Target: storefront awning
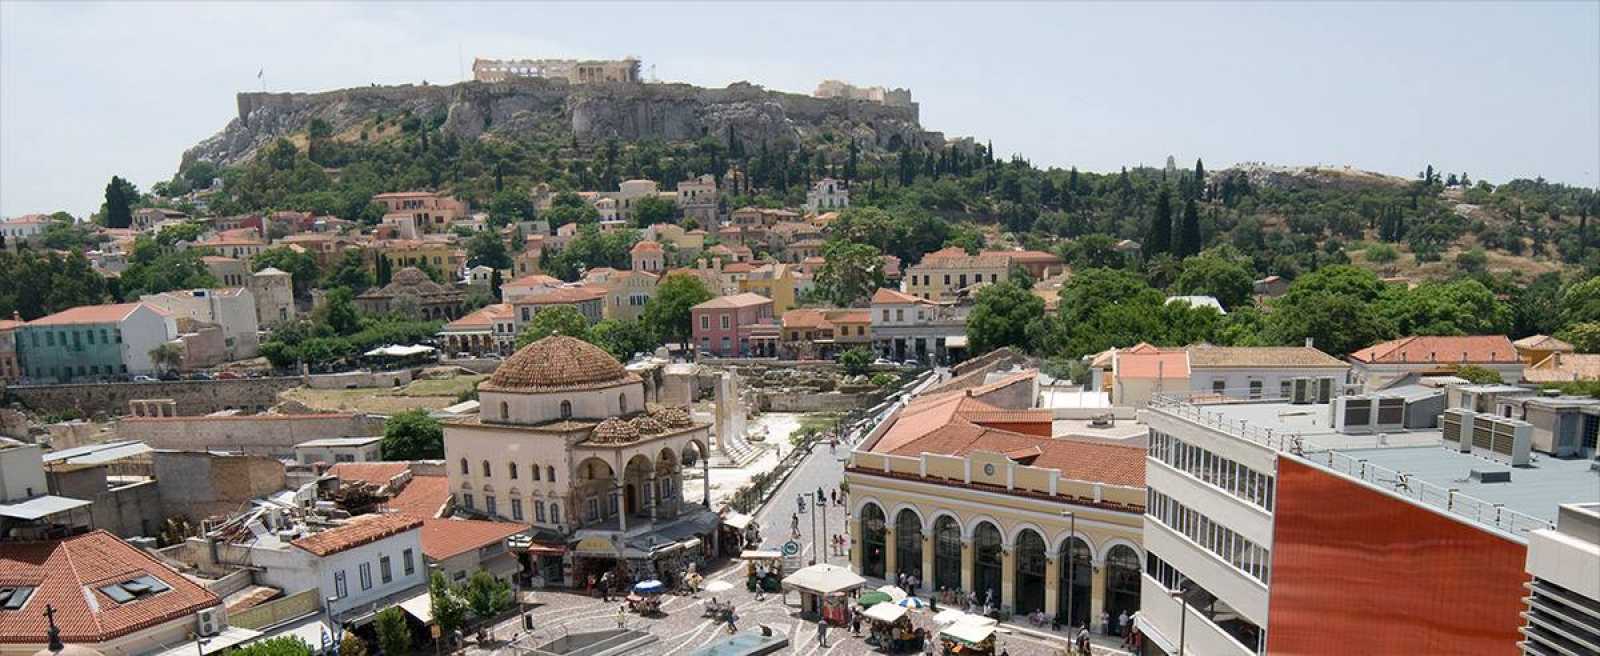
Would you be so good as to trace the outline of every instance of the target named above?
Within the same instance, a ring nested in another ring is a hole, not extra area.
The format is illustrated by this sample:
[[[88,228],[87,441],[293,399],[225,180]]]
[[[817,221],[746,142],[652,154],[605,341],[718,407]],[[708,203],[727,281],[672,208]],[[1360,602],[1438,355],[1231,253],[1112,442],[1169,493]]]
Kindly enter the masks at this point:
[[[866,583],[864,579],[848,569],[839,566],[823,563],[803,568],[782,579],[782,585],[786,588],[794,588],[815,593],[824,596],[837,594],[862,587]]]
[[[906,615],[907,609],[894,603],[880,603],[874,605],[863,612],[864,616],[870,619],[887,623],[893,623]]]
[[[412,597],[402,600],[397,604],[403,610],[427,626],[433,622],[430,594],[426,591]]]
[[[981,622],[969,619],[964,619],[940,630],[940,634],[947,638],[968,644],[977,645],[982,643],[992,637],[996,627],[994,621]]]
[[[723,515],[722,520],[722,524],[741,531],[748,527],[753,520],[752,516],[730,510]]]

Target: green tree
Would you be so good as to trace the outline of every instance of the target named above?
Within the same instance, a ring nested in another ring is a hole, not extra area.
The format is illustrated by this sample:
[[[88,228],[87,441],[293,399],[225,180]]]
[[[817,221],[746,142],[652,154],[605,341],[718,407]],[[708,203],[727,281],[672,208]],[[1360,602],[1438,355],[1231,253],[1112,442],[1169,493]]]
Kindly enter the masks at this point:
[[[341,656],[367,656],[368,652],[365,642],[355,634],[345,630],[341,635],[339,652]]]
[[[1364,251],[1367,260],[1379,264],[1385,264],[1393,262],[1398,259],[1399,253],[1392,245],[1380,242],[1369,246]]]
[[[512,595],[509,584],[494,577],[484,570],[480,569],[472,574],[465,587],[464,596],[468,607],[475,618],[482,622],[492,621],[500,613],[509,608],[512,602]]]
[[[143,294],[153,294],[174,290],[215,287],[218,283],[205,266],[198,248],[181,251],[166,250],[154,245],[154,240],[142,236],[136,240],[135,249],[129,265],[120,278],[120,291],[124,299],[134,299]]]
[[[310,645],[300,638],[290,635],[271,638],[231,650],[230,655],[235,656],[312,656],[313,650]]]
[[[1180,257],[1187,257],[1199,253],[1204,246],[1200,228],[1199,212],[1196,201],[1191,197],[1185,204],[1180,233],[1178,246],[1176,254]]]
[[[1556,337],[1573,345],[1576,351],[1582,353],[1600,353],[1600,322],[1583,322],[1569,325],[1557,333]]]
[[[442,425],[438,420],[430,416],[426,410],[418,408],[394,414],[385,421],[384,434],[380,447],[383,460],[391,461],[435,460],[444,458],[444,451]]]
[[[467,257],[466,266],[471,267],[481,265],[490,267],[497,270],[507,270],[513,267],[512,259],[508,252],[504,241],[495,230],[484,230],[476,233],[469,239],[466,246]]]
[[[1171,190],[1167,185],[1162,185],[1157,194],[1155,207],[1149,234],[1144,245],[1144,252],[1148,256],[1172,251],[1172,230],[1173,220],[1171,202]]]
[[[94,268],[82,253],[76,252],[63,256],[53,252],[40,253],[32,250],[0,251],[0,301],[0,318],[11,318],[14,312],[27,321],[76,306],[100,304],[107,300],[108,287],[106,281]]]
[[[659,223],[676,223],[677,206],[673,201],[658,196],[648,196],[635,201],[633,209],[633,217],[635,225],[642,228]]]
[[[564,305],[557,305],[542,309],[535,313],[516,337],[516,345],[518,349],[542,338],[553,335],[564,335],[590,342],[590,326],[588,320],[574,306]]]
[[[290,274],[295,295],[304,296],[315,285],[319,278],[319,269],[316,260],[310,253],[300,252],[286,246],[279,246],[262,251],[251,260],[252,270],[259,271],[272,267]]]
[[[1510,307],[1498,299],[1494,293],[1477,280],[1465,278],[1447,282],[1425,282],[1410,290],[1399,286],[1387,288],[1373,309],[1392,324],[1398,335],[1459,335],[1504,334],[1512,329],[1513,315]]]
[[[868,349],[861,347],[856,347],[839,354],[836,359],[837,364],[841,366],[846,374],[852,376],[864,375],[868,372],[873,361],[871,353]]]
[[[182,363],[184,355],[184,348],[180,344],[172,342],[165,342],[149,350],[148,355],[154,365],[161,371],[169,371],[176,370]]]
[[[442,572],[435,571],[430,575],[429,590],[431,612],[442,635],[449,636],[463,626],[468,610],[458,590],[446,578]]]
[[[1373,305],[1384,292],[1386,286],[1370,271],[1346,265],[1327,266],[1300,277],[1290,287],[1286,294],[1273,302],[1264,325],[1264,337],[1269,343],[1290,345],[1301,343],[1308,337],[1313,339],[1316,347],[1338,357],[1396,335],[1396,329],[1392,322],[1375,311]]]
[[[588,340],[603,349],[620,361],[627,362],[636,353],[651,351],[658,342],[641,321],[632,320],[607,319],[596,323],[589,331]]]
[[[692,333],[691,308],[714,297],[698,276],[686,273],[667,274],[658,285],[656,296],[645,306],[640,320],[646,328],[662,342],[674,342],[686,344]]]
[[[1232,310],[1249,304],[1254,290],[1254,282],[1250,271],[1237,261],[1216,255],[1202,255],[1184,259],[1181,271],[1173,285],[1174,292],[1181,295],[1205,295],[1215,297],[1225,308]]]
[[[1112,236],[1100,233],[1085,235],[1064,245],[1060,250],[1062,257],[1075,269],[1102,268],[1120,268],[1124,262],[1124,256],[1115,250],[1117,240]]]
[[[380,650],[384,656],[402,656],[411,652],[412,635],[403,610],[395,606],[391,606],[378,612],[375,619],[375,630]]]
[[[494,194],[489,210],[490,222],[491,226],[499,227],[522,221],[530,220],[534,218],[536,214],[534,205],[530,196],[525,189],[504,189]]]
[[[883,262],[878,249],[868,244],[833,240],[824,247],[824,262],[816,275],[815,285],[819,293],[830,302],[842,307],[849,307],[869,298],[873,292],[884,285]]]
[[[1562,291],[1560,303],[1562,321],[1567,324],[1600,322],[1600,276],[1595,276],[1569,285]]]
[[[133,184],[115,175],[108,184],[105,190],[104,204],[102,210],[102,222],[107,228],[124,229],[131,227],[133,206],[139,201],[140,194]]]
[[[354,293],[346,288],[335,288],[327,293],[324,304],[314,312],[313,319],[319,324],[326,325],[335,335],[350,335],[360,330],[360,315],[354,303]]]
[[[1504,381],[1499,373],[1489,368],[1475,365],[1464,365],[1456,368],[1455,375],[1475,384],[1499,384]]]
[[[1023,286],[1008,280],[1003,282],[986,286],[978,292],[974,306],[968,317],[966,331],[974,354],[985,353],[1008,345],[1026,351],[1033,350],[1028,331],[1030,325],[1044,318],[1044,301]]]
[[[342,287],[350,289],[354,294],[360,294],[373,286],[373,275],[368,269],[365,257],[360,250],[351,249],[344,252],[336,266],[328,272],[322,283],[322,287]]]

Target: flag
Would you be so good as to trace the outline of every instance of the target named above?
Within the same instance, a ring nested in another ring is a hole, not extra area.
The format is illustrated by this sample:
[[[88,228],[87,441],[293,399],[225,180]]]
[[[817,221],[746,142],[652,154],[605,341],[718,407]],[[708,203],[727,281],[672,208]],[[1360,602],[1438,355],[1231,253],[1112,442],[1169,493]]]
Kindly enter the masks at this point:
[[[262,78],[264,74],[264,68],[258,71],[258,76],[257,74],[258,79]]]

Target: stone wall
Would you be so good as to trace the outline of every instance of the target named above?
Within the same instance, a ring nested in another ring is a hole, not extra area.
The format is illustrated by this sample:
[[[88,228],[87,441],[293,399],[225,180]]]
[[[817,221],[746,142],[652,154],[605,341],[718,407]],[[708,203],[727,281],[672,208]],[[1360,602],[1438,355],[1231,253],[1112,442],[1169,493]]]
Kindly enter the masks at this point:
[[[11,397],[40,413],[50,413],[74,407],[86,415],[119,415],[127,412],[128,402],[135,399],[173,399],[180,415],[201,415],[228,409],[264,409],[276,404],[278,393],[302,384],[302,379],[295,377],[229,380],[133,382],[125,383],[42,385],[18,386],[6,388]]]
[[[757,395],[761,412],[845,412],[869,405],[875,401],[876,393],[865,393],[847,394],[835,392],[822,393],[808,392],[762,392]]]
[[[162,504],[167,515],[188,517],[192,522],[215,515],[227,515],[238,511],[252,499],[278,491],[286,486],[284,463],[270,457],[225,455],[187,451],[157,451],[152,454],[155,473],[160,489]]]
[[[108,466],[101,465],[89,467],[64,467],[59,471],[48,472],[50,492],[56,495],[90,501],[93,526],[110,532],[122,538],[157,535],[165,516],[158,484],[153,480],[142,480],[113,487],[107,485]]]
[[[228,618],[230,626],[259,630],[265,627],[279,625],[286,621],[314,613],[320,609],[321,598],[318,588],[312,588],[258,605],[237,613],[230,614]]]
[[[325,414],[175,417],[128,417],[118,422],[115,431],[118,439],[142,441],[156,449],[199,451],[214,450],[287,458],[292,458],[294,444],[315,439],[379,435],[383,429],[383,421],[379,418],[362,414],[329,413]]]
[[[308,387],[315,389],[389,388],[409,384],[413,379],[413,372],[407,368],[395,371],[358,371],[333,374],[323,374],[309,376]]]

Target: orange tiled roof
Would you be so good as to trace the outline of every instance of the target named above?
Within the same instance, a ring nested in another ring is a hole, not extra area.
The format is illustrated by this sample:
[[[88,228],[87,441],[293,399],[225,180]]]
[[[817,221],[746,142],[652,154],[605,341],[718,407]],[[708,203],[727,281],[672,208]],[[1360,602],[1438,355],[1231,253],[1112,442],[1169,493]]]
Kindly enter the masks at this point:
[[[891,304],[914,303],[923,303],[923,299],[891,289],[885,288],[880,288],[875,292],[870,301],[873,304]]]
[[[414,475],[399,493],[392,496],[387,505],[390,510],[413,517],[424,518],[437,517],[450,498],[449,484],[446,476]]]
[[[746,292],[733,295],[714,298],[697,305],[692,309],[727,309],[749,307],[772,303],[771,299],[754,293]]]
[[[504,540],[509,537],[528,530],[528,525],[510,522],[471,520],[439,518],[422,519],[422,546],[424,554],[431,560],[440,561]]]
[[[102,529],[62,540],[6,543],[0,550],[0,585],[37,587],[23,611],[0,611],[0,643],[46,643],[48,624],[43,612],[47,604],[57,609],[56,619],[63,642],[96,644],[175,620],[192,624],[195,611],[222,604],[221,599],[154,558]],[[148,575],[166,584],[171,589],[124,603],[116,603],[97,588]]]
[[[504,320],[511,319],[514,313],[511,304],[499,303],[485,306],[461,318],[447,324],[441,329],[445,331],[456,330],[464,330],[491,327],[496,320]]]
[[[1462,363],[1514,363],[1518,358],[1515,347],[1505,335],[1481,335],[1477,336],[1413,336],[1383,342],[1350,354],[1351,359],[1365,363],[1399,364]]]
[[[1119,378],[1140,379],[1154,379],[1158,378],[1175,379],[1187,378],[1190,374],[1189,353],[1184,350],[1161,350],[1153,349],[1136,351],[1130,350],[1117,353],[1115,361],[1116,374]]]
[[[1571,352],[1576,350],[1574,346],[1562,340],[1546,335],[1533,335],[1512,342],[1516,348],[1523,349]]]
[[[113,323],[123,320],[141,306],[146,304],[136,302],[117,304],[81,306],[72,308],[34,320],[28,324],[34,326],[42,326],[84,324]],[[169,313],[154,306],[147,306],[159,314],[166,315]]]
[[[551,305],[558,304],[574,304],[603,298],[606,294],[604,288],[575,286],[577,287],[564,287],[542,288],[535,289],[526,294],[510,299],[515,304]]]
[[[649,240],[639,241],[629,252],[661,251],[662,247],[660,243]]]
[[[1524,380],[1533,383],[1550,383],[1595,380],[1600,380],[1600,354],[1583,354],[1554,352],[1538,363],[1524,369]]]
[[[394,514],[359,516],[346,525],[327,530],[294,540],[291,544],[318,556],[326,556],[394,536],[423,525],[421,519],[398,513]]]

